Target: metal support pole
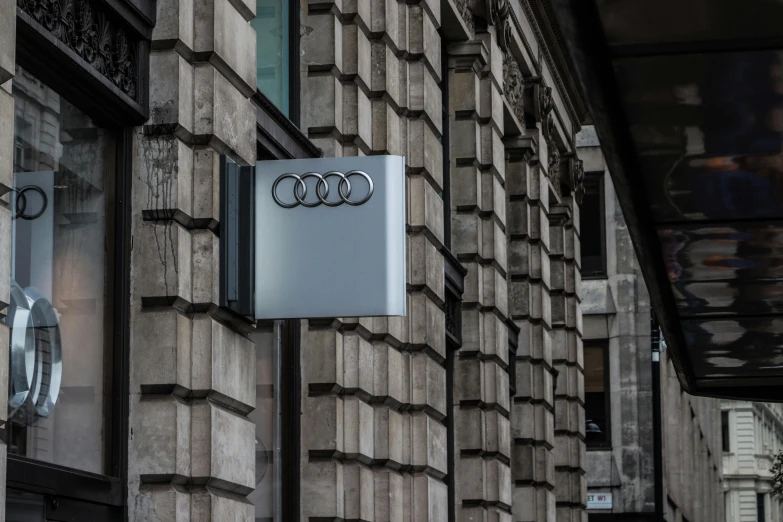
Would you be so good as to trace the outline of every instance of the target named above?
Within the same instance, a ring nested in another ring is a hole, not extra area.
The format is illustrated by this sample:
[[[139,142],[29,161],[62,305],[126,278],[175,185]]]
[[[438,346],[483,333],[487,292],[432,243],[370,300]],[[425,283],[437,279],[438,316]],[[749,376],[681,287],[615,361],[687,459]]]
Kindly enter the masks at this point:
[[[652,359],[651,369],[652,373],[653,429],[653,451],[654,473],[655,522],[664,522],[663,466],[662,447],[662,422],[660,357],[661,351],[661,334],[655,316],[651,314],[651,337]]]

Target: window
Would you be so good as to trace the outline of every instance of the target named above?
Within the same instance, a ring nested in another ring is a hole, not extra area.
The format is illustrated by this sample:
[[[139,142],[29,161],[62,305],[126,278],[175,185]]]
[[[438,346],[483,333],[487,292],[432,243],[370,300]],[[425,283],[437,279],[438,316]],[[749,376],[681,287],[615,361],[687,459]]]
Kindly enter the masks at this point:
[[[8,453],[97,474],[117,474],[112,465],[111,413],[113,344],[114,210],[116,145],[114,133],[102,127],[27,71],[18,66],[13,83],[15,152],[12,199],[12,254],[10,303],[5,321],[10,329],[10,367],[8,411]]]
[[[606,341],[599,343],[586,344],[584,348],[585,380],[585,408],[586,430],[586,443],[588,447],[609,447],[611,442],[610,437],[609,391],[608,380],[608,349]]]
[[[729,412],[724,410],[721,414],[722,440],[722,448],[725,453],[730,451],[730,439],[729,416]]]
[[[606,269],[605,227],[604,204],[604,172],[599,173],[588,173],[585,178],[585,193],[580,211],[581,226],[580,232],[582,267],[581,271],[583,278],[598,277],[606,277]]]
[[[287,116],[291,116],[292,101],[290,95],[292,91],[291,38],[292,14],[295,18],[298,14],[298,3],[290,0],[256,0],[256,16],[250,23],[256,32],[257,48],[257,88],[282,112]],[[295,63],[298,74],[298,59]]]
[[[766,495],[759,493],[757,496],[757,522],[766,522],[765,503],[765,499]]]

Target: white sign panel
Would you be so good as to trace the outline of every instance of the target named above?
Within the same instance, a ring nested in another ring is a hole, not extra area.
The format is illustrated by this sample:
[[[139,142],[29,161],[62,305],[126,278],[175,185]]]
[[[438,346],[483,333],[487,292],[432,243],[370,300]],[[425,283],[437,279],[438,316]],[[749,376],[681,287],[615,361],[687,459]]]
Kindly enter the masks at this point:
[[[612,493],[588,493],[587,509],[603,509],[605,510],[612,509]]]
[[[371,156],[258,162],[256,168],[255,314],[258,319],[382,316],[400,316],[406,313],[405,204],[405,177],[404,158],[399,156]]]

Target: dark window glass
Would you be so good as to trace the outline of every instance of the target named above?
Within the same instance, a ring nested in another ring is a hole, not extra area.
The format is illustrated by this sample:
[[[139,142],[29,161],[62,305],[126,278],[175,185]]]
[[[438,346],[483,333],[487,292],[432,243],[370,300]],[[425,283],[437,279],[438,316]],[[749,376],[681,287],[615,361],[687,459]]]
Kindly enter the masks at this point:
[[[588,446],[596,447],[609,446],[610,442],[609,410],[608,406],[609,402],[607,355],[607,346],[605,342],[600,344],[592,344],[584,346],[585,400],[586,442]]]
[[[12,206],[12,255],[10,303],[5,321],[10,328],[10,358],[8,414],[8,453],[97,473],[105,473],[107,435],[104,396],[110,392],[110,357],[106,356],[111,345],[111,275],[112,229],[115,137],[24,69],[18,67],[13,82],[15,143]]]
[[[606,275],[605,250],[605,223],[603,197],[604,195],[603,184],[604,173],[597,174],[593,173],[587,175],[585,179],[585,193],[580,210],[580,222],[581,226],[580,233],[582,269],[581,270],[583,277],[600,277]]]
[[[730,443],[729,420],[729,411],[723,411],[721,415],[722,435],[722,448],[724,452],[730,452]]]
[[[765,494],[757,494],[757,522],[766,522],[765,505]]]
[[[256,32],[257,46],[257,88],[273,102],[281,112],[288,116],[290,111],[290,95],[289,42],[290,36],[289,19],[292,2],[288,0],[256,0],[256,16],[250,23]]]

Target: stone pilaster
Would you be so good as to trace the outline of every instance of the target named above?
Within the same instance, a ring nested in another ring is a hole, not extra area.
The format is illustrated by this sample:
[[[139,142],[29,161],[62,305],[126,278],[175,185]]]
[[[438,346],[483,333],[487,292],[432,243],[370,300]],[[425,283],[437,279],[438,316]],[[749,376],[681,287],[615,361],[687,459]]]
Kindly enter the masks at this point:
[[[240,9],[227,0],[209,0],[195,4],[186,0],[159,1],[150,62],[150,120],[134,134],[134,170],[132,202],[131,315],[130,439],[129,444],[129,520],[178,521],[245,520],[253,518],[253,506],[244,498],[254,487],[254,425],[246,416],[255,406],[254,346],[242,332],[215,319],[219,290],[219,238],[203,224],[219,220],[219,154],[226,154],[242,164],[255,163],[255,112],[248,97],[255,89],[255,33],[247,23],[254,15],[251,7]]]
[[[458,520],[511,520],[512,495],[508,363],[508,305],[506,219],[506,169],[502,139],[504,130],[502,92],[502,55],[491,33],[483,33],[470,42],[449,44],[449,119],[451,136],[452,250],[467,270],[462,308],[463,345],[455,362],[454,388],[455,412],[456,507]]]
[[[558,375],[555,397],[555,472],[558,522],[586,522],[586,462],[584,402],[584,361],[583,357],[581,309],[578,291],[580,281],[578,223],[578,207],[572,199],[563,197],[560,204],[550,206],[550,279],[552,299],[552,329],[553,363]]]
[[[12,241],[11,207],[9,202],[13,185],[13,158],[15,145],[14,136],[14,101],[11,91],[11,85],[15,70],[16,3],[12,2],[5,2],[0,5],[0,317],[5,316],[10,300]],[[10,330],[6,324],[0,322],[0,424],[4,427],[7,420],[7,392]],[[0,513],[5,513],[6,500],[5,487],[7,446],[5,442],[0,441]]]
[[[548,254],[549,236],[548,218],[549,208],[549,184],[538,159],[536,141],[528,136],[506,140],[509,218],[509,306],[511,317],[521,329],[516,363],[517,393],[512,406],[512,475],[514,482],[514,518],[520,521],[555,522],[555,495],[554,438],[553,353],[556,349],[551,333],[550,258]]]
[[[302,321],[302,411],[301,428],[302,520],[447,521],[446,394],[444,292],[442,183],[442,124],[440,79],[440,1],[431,0],[409,1],[379,0],[330,1],[302,2],[302,23],[306,30],[301,42],[302,128],[326,156],[393,154],[406,156],[408,229],[408,316],[403,318],[342,318],[331,321]]]

